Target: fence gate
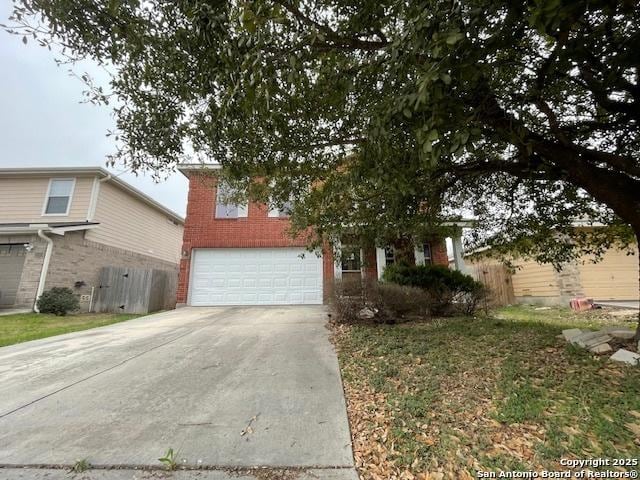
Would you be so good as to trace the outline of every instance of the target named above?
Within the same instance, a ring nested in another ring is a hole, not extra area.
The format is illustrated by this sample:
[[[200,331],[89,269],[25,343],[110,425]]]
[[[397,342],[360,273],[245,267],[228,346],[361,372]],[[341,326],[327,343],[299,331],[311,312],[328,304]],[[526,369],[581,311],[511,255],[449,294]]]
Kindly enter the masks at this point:
[[[142,314],[162,309],[171,304],[171,292],[170,286],[176,282],[171,282],[170,276],[173,272],[159,270],[126,268],[122,267],[103,267],[100,272],[98,284],[96,288],[93,312],[137,313]]]
[[[490,298],[492,306],[503,306],[515,303],[515,299],[511,275],[505,266],[501,264],[487,264],[480,263],[470,267],[471,275],[478,281],[484,284],[491,291]]]

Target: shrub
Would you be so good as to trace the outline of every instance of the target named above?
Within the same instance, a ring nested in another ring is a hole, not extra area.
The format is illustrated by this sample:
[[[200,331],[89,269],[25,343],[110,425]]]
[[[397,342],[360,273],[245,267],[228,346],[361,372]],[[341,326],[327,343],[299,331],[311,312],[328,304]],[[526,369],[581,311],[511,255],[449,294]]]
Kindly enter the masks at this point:
[[[59,316],[64,316],[69,312],[79,310],[79,303],[77,298],[69,288],[63,287],[56,287],[44,292],[39,298],[37,302],[38,309],[42,313],[52,313]]]
[[[376,322],[395,323],[409,316],[416,316],[423,317],[428,314],[430,308],[431,299],[427,292],[419,288],[410,286],[404,286],[391,283],[384,283],[374,282],[366,286],[366,305],[376,313],[374,318]]]
[[[424,290],[430,299],[428,312],[432,315],[448,315],[456,313],[472,314],[486,294],[485,286],[470,276],[443,266],[411,266],[398,264],[387,267],[384,272],[383,277],[385,281],[401,285],[415,287]]]
[[[367,282],[362,284],[358,295],[353,295],[353,290],[348,282],[337,280],[335,284],[331,301],[332,308],[336,322],[343,323],[370,322],[391,324],[399,322],[409,316],[416,316],[423,317],[430,311],[431,298],[429,294],[421,288],[397,285],[392,283]]]
[[[331,306],[335,316],[335,320],[340,323],[353,323],[361,320],[358,315],[364,306],[364,300],[361,294],[357,295],[352,294],[350,286],[339,280],[336,280],[333,287],[333,293],[331,297]]]

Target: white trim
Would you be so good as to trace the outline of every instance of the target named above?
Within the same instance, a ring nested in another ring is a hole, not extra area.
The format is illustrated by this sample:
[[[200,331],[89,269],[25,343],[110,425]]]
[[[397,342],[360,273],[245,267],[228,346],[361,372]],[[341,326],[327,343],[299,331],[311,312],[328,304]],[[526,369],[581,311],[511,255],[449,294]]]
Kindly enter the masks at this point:
[[[51,227],[50,232],[56,234],[63,235],[67,232],[88,230],[99,227],[99,224],[93,224],[91,225],[80,225],[64,227]]]
[[[414,245],[414,253],[415,261],[416,265],[420,265],[421,266],[425,265],[424,244],[421,243],[417,245]]]
[[[176,168],[179,171],[184,175],[187,176],[186,172],[192,171],[211,170],[218,170],[222,169],[222,165],[219,163],[213,163],[209,164],[201,163],[197,163],[189,164],[186,163],[182,164],[178,164]]]
[[[237,207],[238,212],[237,214],[237,218],[247,218],[248,216],[248,202],[247,202],[243,204],[238,204]]]
[[[37,305],[38,301],[44,290],[47,275],[53,247],[53,243],[52,239],[46,236],[43,229],[39,229],[37,233],[39,237],[43,239],[47,244],[40,274],[39,281],[33,307],[33,310],[37,313],[39,313],[39,309]]]
[[[100,182],[97,176],[93,178],[91,193],[90,201],[87,214],[87,220],[91,221],[94,219],[96,211],[99,193],[100,187]]]
[[[334,259],[334,280],[338,280],[342,279],[342,271],[341,248],[341,243],[338,239],[335,244],[335,251],[339,253],[341,255],[336,255]]]
[[[461,272],[467,274],[468,270],[464,261],[464,253],[462,243],[462,236],[456,236],[451,238],[454,258],[454,265],[455,269]]]
[[[79,231],[97,228],[100,224],[79,225],[63,227],[48,226],[48,224],[31,224],[24,227],[4,227],[0,226],[0,234],[5,235],[28,234],[37,233],[37,231],[41,229],[45,231],[60,235],[64,235],[64,233],[72,231]]]
[[[76,177],[53,177],[50,178],[42,210],[42,216],[68,216],[70,211],[73,198],[75,190],[76,181]],[[50,196],[51,186],[54,181],[73,181],[69,196],[69,200],[67,204],[67,208],[65,213],[46,213],[48,203]]]
[[[268,217],[271,218],[279,218],[280,214],[280,210],[277,208],[270,208],[268,212]]]
[[[381,280],[384,270],[386,266],[386,260],[385,249],[380,247],[376,247],[376,264],[377,274],[378,280]]]
[[[230,203],[221,196],[221,192],[225,193],[224,189],[232,189],[229,185],[219,181],[215,186],[216,190],[214,209],[214,219],[229,219],[231,220],[241,218],[247,218],[248,214],[249,204],[248,200],[242,204],[236,203]],[[237,210],[236,216],[218,216],[218,205],[235,206]],[[234,190],[228,190],[229,194],[236,191]]]
[[[194,266],[195,256],[196,248],[192,248],[190,252],[190,261],[189,278],[189,282],[187,288],[187,295],[186,304],[191,307],[191,302],[193,286],[193,278]]]

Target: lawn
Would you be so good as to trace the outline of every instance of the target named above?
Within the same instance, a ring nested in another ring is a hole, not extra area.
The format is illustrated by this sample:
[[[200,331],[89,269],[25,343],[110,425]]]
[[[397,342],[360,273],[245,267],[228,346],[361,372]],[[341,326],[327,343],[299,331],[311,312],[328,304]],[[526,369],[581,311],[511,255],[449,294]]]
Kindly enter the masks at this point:
[[[519,306],[500,309],[488,317],[439,319],[431,322],[384,326],[367,325],[333,326],[346,392],[357,466],[363,479],[405,479],[476,478],[478,471],[537,470],[567,470],[558,463],[563,458],[640,458],[640,368],[615,363],[567,344],[557,336],[563,328],[619,325],[634,326],[630,319],[597,311],[578,314],[559,308],[541,310]]]
[[[103,326],[128,320],[140,316],[132,314],[87,313],[63,316],[57,316],[49,314],[24,313],[0,316],[0,346],[4,346],[66,333]]]

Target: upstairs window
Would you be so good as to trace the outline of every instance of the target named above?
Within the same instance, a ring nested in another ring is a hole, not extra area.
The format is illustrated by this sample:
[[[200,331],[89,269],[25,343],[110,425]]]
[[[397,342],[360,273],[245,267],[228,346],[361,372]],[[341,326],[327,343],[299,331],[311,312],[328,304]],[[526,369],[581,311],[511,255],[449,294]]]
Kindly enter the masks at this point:
[[[275,218],[286,218],[290,217],[292,209],[292,201],[288,201],[279,208],[271,208],[268,213],[268,217]]]
[[[75,179],[51,179],[49,185],[44,211],[44,215],[68,215],[75,183]]]
[[[236,204],[229,199],[237,193],[229,186],[221,182],[217,187],[215,213],[215,218],[240,218],[247,217],[248,211],[248,203],[241,204]]]
[[[423,245],[424,261],[425,265],[429,265],[433,264],[431,243],[424,243]]]

